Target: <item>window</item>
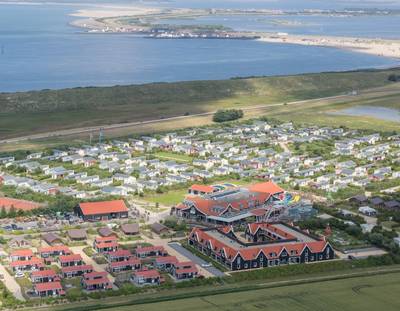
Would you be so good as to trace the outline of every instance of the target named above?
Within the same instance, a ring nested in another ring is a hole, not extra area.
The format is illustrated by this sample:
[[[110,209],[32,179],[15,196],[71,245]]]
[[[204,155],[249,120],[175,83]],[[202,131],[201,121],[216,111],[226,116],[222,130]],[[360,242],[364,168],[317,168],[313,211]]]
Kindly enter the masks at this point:
[[[323,258],[322,254],[320,255],[319,256],[319,260],[322,260]]]
[[[248,264],[246,262],[244,265],[245,270],[246,269],[248,268]]]
[[[257,266],[257,262],[254,262],[253,265],[254,268],[258,267]]]

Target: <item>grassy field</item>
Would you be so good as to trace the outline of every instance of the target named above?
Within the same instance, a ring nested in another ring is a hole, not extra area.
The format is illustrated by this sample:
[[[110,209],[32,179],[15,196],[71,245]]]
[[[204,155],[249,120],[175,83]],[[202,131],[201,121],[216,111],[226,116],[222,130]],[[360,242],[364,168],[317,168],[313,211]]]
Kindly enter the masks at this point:
[[[193,311],[201,310],[218,311],[222,310],[231,311],[269,310],[306,311],[310,310],[339,311],[348,310],[355,311],[378,310],[383,307],[387,311],[396,311],[400,309],[400,300],[397,294],[400,290],[400,277],[398,273],[393,275],[388,275],[332,281],[321,283],[258,290],[246,292],[205,297],[135,306],[135,310],[142,311],[162,310],[167,311],[183,311],[189,309]],[[114,311],[124,311],[132,310],[132,307],[123,307],[119,308],[108,309]]]
[[[158,152],[154,154],[153,155],[157,158],[161,159],[162,160],[172,160],[178,162],[187,163],[192,162],[192,157],[189,156],[185,154],[179,154],[170,152],[166,152],[164,151],[162,152]]]
[[[388,84],[388,75],[394,72],[400,73],[396,70],[366,71],[335,73],[325,73],[289,76],[223,80],[219,81],[199,81],[172,83],[157,83],[142,85],[91,88],[78,88],[52,91],[48,90],[30,92],[10,93],[0,93],[0,138],[7,138],[36,133],[56,130],[154,119],[213,111],[219,108],[234,107],[242,108],[248,106],[269,104],[322,97],[346,93],[350,91],[383,86]]]
[[[399,310],[400,306],[400,300],[396,294],[400,289],[400,273],[398,268],[394,268],[382,269],[362,269],[354,275],[331,273],[325,273],[321,275],[298,276],[275,280],[266,280],[242,282],[230,285],[225,290],[219,286],[188,288],[176,289],[158,293],[151,293],[121,297],[110,297],[100,302],[92,301],[83,302],[45,308],[46,311],[53,310],[62,311],[83,310],[87,309],[92,310],[104,309],[113,311],[138,310],[142,311],[153,310],[175,311],[194,310],[223,310],[229,311],[272,310],[305,311],[312,310],[331,311],[356,310],[375,310],[384,307],[386,311]]]

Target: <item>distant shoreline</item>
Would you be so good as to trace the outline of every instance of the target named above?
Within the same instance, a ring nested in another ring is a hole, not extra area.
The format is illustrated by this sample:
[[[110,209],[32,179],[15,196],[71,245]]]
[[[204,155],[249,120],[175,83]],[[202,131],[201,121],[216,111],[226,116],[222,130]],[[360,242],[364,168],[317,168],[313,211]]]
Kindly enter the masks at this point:
[[[295,35],[287,33],[275,33],[251,31],[243,31],[219,29],[212,29],[208,32],[201,29],[205,25],[191,26],[195,29],[190,29],[186,26],[169,25],[167,20],[171,18],[194,17],[211,15],[234,14],[270,14],[278,16],[286,13],[279,10],[259,10],[252,11],[242,10],[220,10],[196,9],[174,9],[164,10],[160,8],[131,7],[129,11],[119,9],[115,7],[110,10],[102,10],[82,9],[70,15],[84,18],[72,21],[71,25],[84,29],[90,33],[131,33],[145,36],[149,36],[156,39],[185,39],[189,38],[202,39],[214,38],[229,39],[243,39],[247,40],[251,39],[269,43],[294,44],[309,46],[318,46],[336,48],[383,57],[395,59],[400,59],[400,39],[392,39],[357,37],[348,37],[321,35]],[[162,33],[157,32],[161,25],[164,28]],[[161,22],[156,23],[157,20],[165,20],[165,23]]]

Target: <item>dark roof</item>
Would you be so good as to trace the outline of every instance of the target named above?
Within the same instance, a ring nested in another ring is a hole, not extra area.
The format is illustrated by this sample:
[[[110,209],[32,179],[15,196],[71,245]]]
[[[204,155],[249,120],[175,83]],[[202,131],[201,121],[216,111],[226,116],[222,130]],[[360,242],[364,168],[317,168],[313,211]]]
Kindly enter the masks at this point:
[[[55,233],[49,232],[51,233],[47,233],[42,235],[42,239],[46,241],[49,244],[51,244],[58,241],[61,241],[61,237]]]
[[[400,207],[400,202],[399,202],[395,200],[390,200],[392,201],[388,201],[384,203],[385,207],[390,208],[395,208]]]
[[[351,197],[350,200],[361,202],[366,202],[368,200],[366,196],[364,195],[358,195]]]
[[[139,224],[135,223],[131,223],[133,224],[123,224],[121,225],[121,229],[124,233],[128,234],[132,234],[139,233]]]
[[[82,229],[71,229],[67,231],[68,236],[72,239],[85,239],[87,237],[86,230]]]
[[[103,227],[99,229],[98,228],[98,232],[100,236],[104,237],[108,237],[114,235],[116,235],[116,233],[111,230],[111,229],[107,227]]]
[[[370,199],[370,203],[374,205],[379,205],[385,202],[384,201],[382,198],[378,197],[375,197]]]
[[[151,228],[155,233],[159,233],[158,234],[163,232],[164,231],[169,231],[169,229],[164,225],[156,222],[156,223],[151,224]]]

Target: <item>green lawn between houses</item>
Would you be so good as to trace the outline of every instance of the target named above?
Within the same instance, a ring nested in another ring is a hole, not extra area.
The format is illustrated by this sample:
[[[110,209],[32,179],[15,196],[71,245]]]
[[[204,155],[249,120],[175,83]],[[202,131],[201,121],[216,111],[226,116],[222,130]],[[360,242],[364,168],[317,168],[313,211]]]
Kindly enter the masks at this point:
[[[171,152],[167,152],[163,151],[165,152],[158,152],[154,154],[153,155],[157,158],[161,159],[162,160],[172,160],[177,162],[190,163],[191,163],[193,158],[185,154],[180,154]]]

